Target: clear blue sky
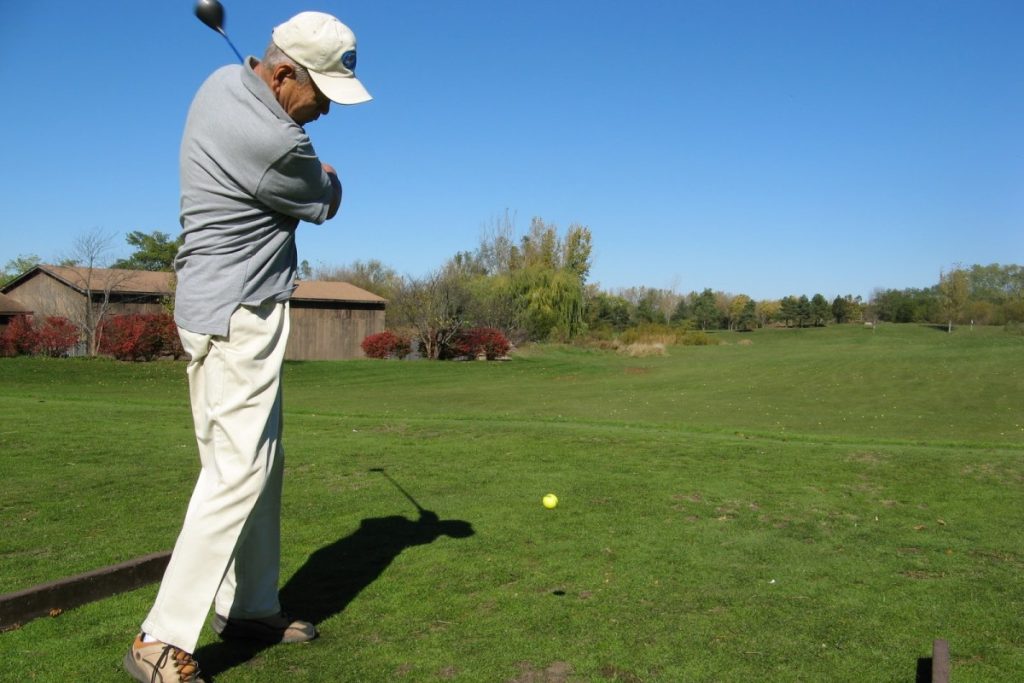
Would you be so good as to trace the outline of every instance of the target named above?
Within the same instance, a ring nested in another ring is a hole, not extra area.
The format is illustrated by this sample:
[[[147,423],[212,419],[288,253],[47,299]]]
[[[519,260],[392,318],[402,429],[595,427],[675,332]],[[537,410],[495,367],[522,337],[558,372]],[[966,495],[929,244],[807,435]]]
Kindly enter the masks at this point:
[[[306,8],[332,12],[353,28],[359,40],[359,76],[376,99],[365,106],[339,107],[307,129],[321,158],[338,167],[347,193],[339,217],[323,226],[302,225],[299,232],[300,258],[330,266],[377,258],[403,274],[423,275],[458,251],[476,248],[482,228],[510,209],[521,233],[534,215],[563,229],[574,222],[591,227],[595,250],[591,279],[607,289],[639,285],[690,291],[707,287],[761,299],[812,293],[869,295],[876,288],[925,287],[954,263],[1024,263],[1024,3],[1019,0],[588,1],[478,0],[319,2],[225,0],[228,33],[243,54],[262,54],[272,27]],[[76,236],[97,228],[117,235],[119,254],[128,230],[178,232],[177,147],[191,95],[210,71],[235,59],[224,40],[194,18],[189,0],[81,1],[4,2],[0,39],[0,75],[5,88],[0,264],[21,253],[56,261]]]

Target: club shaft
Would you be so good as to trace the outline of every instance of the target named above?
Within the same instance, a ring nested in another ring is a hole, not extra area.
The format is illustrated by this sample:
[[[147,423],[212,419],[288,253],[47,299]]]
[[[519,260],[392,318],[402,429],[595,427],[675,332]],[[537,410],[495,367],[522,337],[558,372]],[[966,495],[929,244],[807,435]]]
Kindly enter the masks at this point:
[[[240,63],[244,63],[244,59],[232,42],[224,30],[222,28],[217,30],[224,38],[228,44],[234,52]]]

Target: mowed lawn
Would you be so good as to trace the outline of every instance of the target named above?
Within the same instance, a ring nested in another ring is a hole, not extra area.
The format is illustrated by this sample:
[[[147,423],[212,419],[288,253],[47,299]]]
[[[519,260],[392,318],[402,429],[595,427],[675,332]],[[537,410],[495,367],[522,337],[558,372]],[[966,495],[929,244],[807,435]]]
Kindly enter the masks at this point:
[[[721,334],[719,347],[671,347],[666,356],[641,358],[578,348],[530,347],[503,363],[376,362],[288,363],[285,371],[287,468],[283,520],[282,597],[292,613],[317,620],[323,636],[312,644],[254,650],[223,644],[207,628],[197,653],[204,668],[222,683],[257,681],[910,681],[937,637],[949,640],[956,682],[1015,680],[1024,667],[1024,337],[995,329],[957,329],[952,336],[930,327],[889,325]],[[0,593],[167,549],[172,546],[198,469],[182,363],[127,364],[101,360],[0,359]],[[1,680],[125,681],[118,662],[156,594],[152,585],[0,634]],[[547,511],[539,501],[549,491],[560,496],[559,507]]]

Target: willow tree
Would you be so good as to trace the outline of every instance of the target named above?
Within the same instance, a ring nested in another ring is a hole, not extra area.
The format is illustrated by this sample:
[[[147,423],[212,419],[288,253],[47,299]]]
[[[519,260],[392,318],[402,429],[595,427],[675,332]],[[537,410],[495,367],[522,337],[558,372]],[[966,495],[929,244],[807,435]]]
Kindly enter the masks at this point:
[[[948,322],[947,332],[951,332],[954,321],[958,321],[961,316],[969,294],[969,283],[967,274],[963,269],[958,267],[947,273],[941,273],[938,287],[942,314]]]
[[[556,341],[568,341],[584,331],[584,290],[578,277],[570,270],[563,268],[558,269],[533,266],[516,271],[511,279],[513,299],[516,303],[517,321],[525,330],[531,339],[548,339]]]
[[[520,329],[527,338],[537,340],[569,340],[586,330],[584,314],[586,279],[590,271],[592,250],[590,229],[574,223],[560,237],[557,227],[538,218],[533,219],[527,232],[516,242],[512,235],[512,227],[508,215],[503,222],[499,222],[483,240],[472,261],[478,279],[482,268],[485,282],[476,282],[474,290],[484,298],[474,297],[492,312],[486,316],[495,320],[504,319],[511,313],[510,326]]]

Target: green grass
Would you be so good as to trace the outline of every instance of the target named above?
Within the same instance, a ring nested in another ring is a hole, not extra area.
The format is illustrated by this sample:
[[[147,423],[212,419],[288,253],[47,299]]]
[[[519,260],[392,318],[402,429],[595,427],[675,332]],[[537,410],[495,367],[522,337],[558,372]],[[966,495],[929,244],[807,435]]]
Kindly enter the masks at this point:
[[[635,358],[566,347],[531,347],[509,363],[290,362],[285,370],[287,467],[283,521],[282,595],[294,613],[315,616],[324,636],[313,644],[253,652],[226,647],[205,630],[197,655],[221,683],[249,681],[908,681],[936,637],[950,640],[956,681],[1005,681],[1024,668],[1024,338],[992,329],[960,330],[951,335],[918,326],[843,327],[720,335],[722,346],[671,348],[667,357]],[[172,546],[197,468],[182,364],[0,359],[0,459],[0,591],[11,591]],[[118,660],[155,596],[153,586],[0,634],[5,664],[0,680],[123,680]],[[372,468],[381,468],[440,519],[420,518],[398,488]],[[552,490],[562,502],[551,512],[539,503]]]

